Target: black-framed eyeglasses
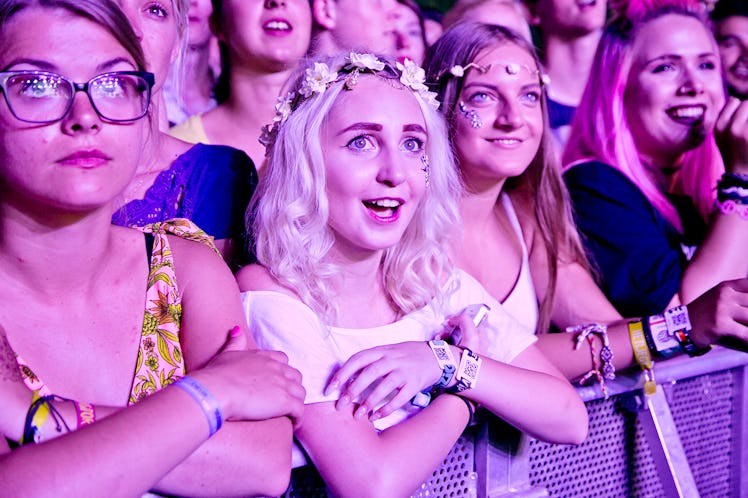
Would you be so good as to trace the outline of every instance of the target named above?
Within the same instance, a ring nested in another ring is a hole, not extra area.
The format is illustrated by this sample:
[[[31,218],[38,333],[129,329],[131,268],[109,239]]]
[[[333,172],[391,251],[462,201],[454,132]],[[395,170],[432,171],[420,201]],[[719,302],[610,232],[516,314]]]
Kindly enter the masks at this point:
[[[121,123],[134,121],[144,117],[148,110],[154,78],[152,73],[140,71],[119,71],[100,74],[83,83],[77,83],[56,73],[42,71],[20,70],[14,71],[0,72],[0,86],[9,109],[15,118],[21,121],[40,124],[49,124],[63,119],[69,111],[77,92],[82,91],[86,93],[94,109],[101,118],[107,121]]]

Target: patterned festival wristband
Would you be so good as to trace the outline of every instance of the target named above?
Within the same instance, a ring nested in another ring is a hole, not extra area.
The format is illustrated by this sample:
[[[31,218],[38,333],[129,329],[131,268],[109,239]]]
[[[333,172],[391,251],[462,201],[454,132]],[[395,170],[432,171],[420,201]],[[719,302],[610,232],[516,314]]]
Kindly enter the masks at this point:
[[[635,358],[638,364],[641,368],[644,374],[645,381],[644,386],[644,392],[645,396],[650,396],[654,394],[656,390],[656,384],[654,376],[653,363],[650,351],[645,340],[642,321],[637,321],[628,323],[628,328]]]
[[[462,353],[459,367],[456,374],[457,384],[450,388],[450,392],[461,392],[475,387],[476,385],[482,362],[482,360],[477,354],[466,348],[464,348]]]
[[[451,351],[449,344],[442,340],[432,340],[427,342],[432,351],[442,371],[442,375],[438,381],[432,387],[437,389],[446,388],[451,381],[457,368],[457,364]]]
[[[92,424],[96,421],[96,413],[94,405],[90,403],[80,403],[76,401],[73,401],[74,406],[76,414],[77,428]]]

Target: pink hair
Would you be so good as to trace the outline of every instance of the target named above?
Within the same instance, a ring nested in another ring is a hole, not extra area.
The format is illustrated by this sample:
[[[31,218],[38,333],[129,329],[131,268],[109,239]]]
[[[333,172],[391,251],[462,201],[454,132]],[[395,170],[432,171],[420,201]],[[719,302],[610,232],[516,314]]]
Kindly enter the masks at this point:
[[[700,9],[693,0],[631,0],[624,11],[604,30],[595,55],[591,72],[581,101],[575,113],[571,131],[562,159],[564,170],[584,161],[595,160],[609,164],[620,171],[638,187],[655,207],[673,226],[682,231],[682,223],[675,208],[655,182],[640,159],[626,115],[624,96],[632,62],[631,48],[637,32],[645,23],[669,13],[675,13],[696,18],[707,26]],[[690,196],[701,215],[707,219],[713,207],[717,181],[724,171],[724,165],[711,130],[701,145],[681,155],[679,178],[684,194]]]

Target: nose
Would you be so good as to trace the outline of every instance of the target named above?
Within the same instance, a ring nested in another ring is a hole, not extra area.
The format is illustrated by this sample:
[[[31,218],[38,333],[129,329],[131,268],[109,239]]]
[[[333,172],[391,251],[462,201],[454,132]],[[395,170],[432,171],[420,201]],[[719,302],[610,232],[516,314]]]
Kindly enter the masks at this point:
[[[685,68],[683,74],[681,83],[678,93],[682,95],[698,95],[704,92],[704,83],[701,78],[694,69],[689,68]]]
[[[401,50],[409,48],[408,40],[406,35],[398,30],[395,30],[393,33],[395,42],[395,46],[397,50]]]
[[[405,158],[400,156],[402,155],[389,150],[383,150],[379,157],[381,164],[378,172],[377,179],[378,182],[392,187],[399,185],[405,181],[405,169],[406,165],[404,164]]]
[[[101,120],[98,114],[94,108],[88,96],[85,92],[77,92],[73,99],[70,109],[62,121],[63,132],[71,135],[78,134],[95,133],[99,131],[101,127]]]
[[[286,0],[265,0],[264,5],[264,7],[268,9],[273,8],[275,8],[286,5]]]
[[[509,100],[504,100],[498,104],[499,107],[495,122],[495,126],[498,128],[507,129],[515,129],[521,126],[521,115],[517,108],[517,104]]]

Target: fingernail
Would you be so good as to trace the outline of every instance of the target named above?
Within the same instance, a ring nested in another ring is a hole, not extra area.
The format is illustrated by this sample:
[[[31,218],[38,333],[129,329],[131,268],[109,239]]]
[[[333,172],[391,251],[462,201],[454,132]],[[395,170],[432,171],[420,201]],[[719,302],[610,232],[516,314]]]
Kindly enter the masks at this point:
[[[339,398],[339,399],[336,405],[336,410],[341,410],[345,408],[350,402],[350,398],[348,395],[344,395]]]
[[[237,325],[232,328],[230,332],[230,336],[233,338],[235,338],[241,335],[242,332],[240,327]]]
[[[333,392],[339,389],[339,384],[337,381],[333,381],[325,388],[324,395],[327,396]]]
[[[373,422],[381,418],[381,413],[377,412],[374,412],[370,418],[371,421]]]
[[[356,411],[354,415],[355,419],[359,420],[363,419],[366,415],[368,410],[367,409],[365,405],[361,405]]]

